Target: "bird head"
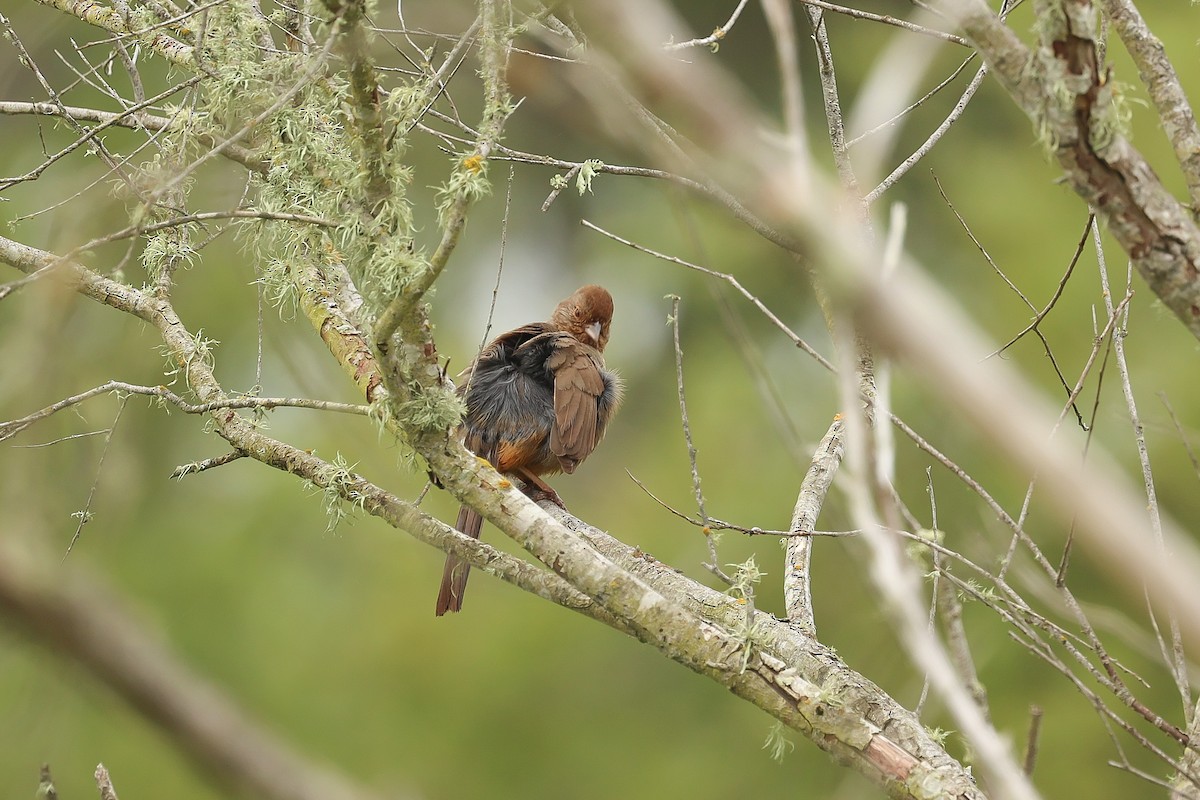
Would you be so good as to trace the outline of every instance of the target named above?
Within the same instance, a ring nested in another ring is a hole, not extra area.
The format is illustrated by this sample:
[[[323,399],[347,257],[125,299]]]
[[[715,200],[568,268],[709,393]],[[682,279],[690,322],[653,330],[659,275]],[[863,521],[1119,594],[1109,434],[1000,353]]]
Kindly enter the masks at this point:
[[[608,291],[597,285],[586,285],[558,304],[551,318],[551,322],[559,329],[568,332],[576,338],[602,352],[608,341],[614,307],[612,297]]]

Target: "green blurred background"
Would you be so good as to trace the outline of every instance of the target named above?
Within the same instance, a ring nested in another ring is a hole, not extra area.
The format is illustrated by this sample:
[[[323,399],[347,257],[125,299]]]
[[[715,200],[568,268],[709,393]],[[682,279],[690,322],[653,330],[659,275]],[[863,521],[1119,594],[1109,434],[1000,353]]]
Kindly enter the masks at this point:
[[[772,720],[632,640],[479,575],[460,616],[435,620],[432,613],[442,555],[361,514],[328,531],[321,496],[284,475],[246,460],[177,482],[168,479],[175,466],[226,452],[199,421],[134,398],[126,405],[97,477],[104,435],[26,447],[111,426],[118,404],[104,397],[48,421],[0,447],[0,536],[34,534],[64,552],[95,481],[94,516],[68,560],[103,572],[180,653],[295,746],[382,789],[412,790],[430,798],[795,796],[849,799],[878,793],[803,740],[778,764],[762,748]],[[665,294],[680,294],[689,407],[709,514],[747,525],[786,527],[810,451],[838,410],[834,382],[725,285],[627,249],[579,226],[581,217],[652,248],[734,274],[816,348],[833,354],[806,276],[777,250],[715,207],[657,181],[601,175],[585,197],[568,189],[542,214],[552,170],[516,165],[495,333],[538,318],[582,282],[601,282],[613,292],[617,309],[608,362],[627,378],[627,399],[604,444],[578,474],[553,481],[573,513],[705,581],[705,545],[697,530],[659,508],[625,474],[626,469],[677,508],[692,511],[692,491],[679,416]],[[938,195],[933,174],[996,262],[1039,307],[1052,295],[1081,234],[1087,211],[1044,157],[1025,119],[990,80],[952,133],[878,205],[908,204],[910,250],[987,333],[1004,342],[1032,316],[986,264]],[[146,724],[86,675],[0,626],[0,795],[30,797],[41,762],[51,763],[62,798],[88,796],[95,762],[106,763],[123,798],[221,796]],[[10,419],[110,379],[155,385],[166,380],[157,337],[142,324],[48,284],[0,302],[0,419]],[[1046,709],[1037,782],[1047,796],[1158,797],[1163,791],[1105,764],[1116,751],[1081,694],[1010,639],[990,611],[968,605],[967,620],[996,723],[1022,748],[1030,703]],[[1190,530],[1200,518],[1197,476],[1157,393],[1165,393],[1190,436],[1200,418],[1195,341],[1136,279],[1128,352],[1164,508]],[[839,538],[816,543],[814,598],[821,639],[910,708],[920,695],[922,677],[902,656],[865,575],[863,546]],[[227,233],[177,276],[176,306],[188,327],[216,340],[217,376],[229,390],[249,390],[256,378],[255,267],[237,237]],[[499,251],[509,165],[492,162],[493,195],[478,204],[433,304],[439,349],[461,368],[482,338]],[[562,82],[562,65],[516,54],[511,69],[514,96],[527,98],[507,128],[507,145],[568,159],[634,163]],[[407,471],[396,448],[361,418],[284,409],[269,415],[270,434],[329,458],[338,453],[370,479],[408,498],[420,492],[425,476]],[[1092,609],[1112,649],[1151,683],[1139,696],[1177,722],[1179,698],[1154,656],[1143,607],[1083,552],[1076,555],[1072,586]],[[899,414],[980,479],[1008,510],[1018,512],[1028,478],[1007,467],[920,382],[898,371],[893,402]],[[266,311],[263,393],[358,402],[355,392],[304,321]],[[28,244],[58,252],[129,223],[107,181],[5,232]],[[1092,346],[1092,309],[1103,310],[1090,249],[1043,330],[1072,382]],[[774,61],[760,7],[752,3],[716,55],[696,49],[687,58],[718,60],[778,119]],[[987,566],[1007,547],[1007,533],[951,475],[934,468],[939,518],[950,545]],[[56,51],[78,64],[69,41],[97,38],[86,26],[28,0],[7,0],[5,11],[29,52],[57,87],[72,79]],[[0,217],[5,223],[63,200],[104,175],[99,159],[74,156],[4,195]],[[844,99],[849,106],[893,30],[833,15],[827,17]],[[0,115],[0,175],[22,174],[75,137],[62,124]],[[426,248],[438,238],[432,198],[450,163],[429,137],[413,134],[411,196]],[[1143,9],[1193,91],[1200,10],[1178,2]],[[1094,435],[1136,477],[1132,440],[1114,369],[1109,368]],[[761,607],[780,613],[781,545],[729,536],[720,545],[726,564],[755,555],[767,575],[759,591]],[[946,114],[974,69],[910,117],[890,164],[908,154]],[[468,3],[409,2],[403,7],[408,25],[457,34],[475,13]],[[201,172],[194,207],[221,210],[238,202],[245,178],[230,164]],[[1133,139],[1178,191],[1168,147],[1148,108],[1133,102]],[[898,489],[928,525],[925,456],[901,442]],[[818,162],[830,168],[807,28],[800,24],[808,123]],[[0,101],[46,99],[6,42],[0,46]],[[739,325],[760,355],[786,408],[785,422],[773,415],[730,330]],[[1063,394],[1036,339],[1027,336],[1006,355],[1056,399]],[[678,3],[697,36],[724,22],[735,2]],[[1054,555],[1066,534],[1035,493],[1029,530]],[[465,120],[478,105],[469,61],[451,91]],[[941,50],[921,87],[935,86],[966,52],[929,41]],[[1114,74],[1137,100],[1136,71],[1114,46]],[[848,527],[836,488],[818,527]],[[444,493],[432,491],[423,506],[448,521],[456,510]],[[129,153],[143,138],[115,130],[105,140],[113,150]],[[148,88],[167,86],[158,61],[142,54]],[[1125,739],[1131,760],[1156,775],[1166,771]],[[92,90],[80,89],[67,102],[112,108]],[[89,261],[108,270],[125,251],[112,247]],[[1125,259],[1112,247],[1109,270],[1122,285]],[[378,8],[379,26],[398,27],[395,7]],[[954,728],[935,700],[927,724]],[[1025,35],[1032,12],[1020,9],[1012,25]],[[128,81],[118,67],[108,79],[124,91]],[[1083,443],[1085,434],[1071,426],[1058,434]],[[1091,409],[1095,376],[1080,406]]]

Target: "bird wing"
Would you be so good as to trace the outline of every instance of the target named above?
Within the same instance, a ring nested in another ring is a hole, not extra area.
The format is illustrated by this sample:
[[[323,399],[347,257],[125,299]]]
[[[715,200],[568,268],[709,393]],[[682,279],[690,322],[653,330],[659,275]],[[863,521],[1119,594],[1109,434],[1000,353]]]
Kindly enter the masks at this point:
[[[468,449],[487,459],[501,472],[531,465],[550,456],[545,447],[552,425],[552,378],[536,359],[544,348],[543,343],[557,334],[546,331],[546,323],[533,323],[501,335],[487,345],[460,378],[458,390],[468,409],[460,429]]]
[[[459,394],[464,395],[472,374],[477,369],[500,366],[510,362],[515,350],[533,338],[548,331],[548,323],[538,322],[525,325],[497,336],[482,349],[473,361],[456,376],[455,383]]]
[[[598,438],[598,401],[606,387],[602,374],[604,360],[598,351],[568,335],[563,334],[555,337],[554,347],[546,362],[547,369],[553,374],[555,422],[551,432],[550,447],[553,454],[557,456],[564,472],[571,473],[595,448]]]

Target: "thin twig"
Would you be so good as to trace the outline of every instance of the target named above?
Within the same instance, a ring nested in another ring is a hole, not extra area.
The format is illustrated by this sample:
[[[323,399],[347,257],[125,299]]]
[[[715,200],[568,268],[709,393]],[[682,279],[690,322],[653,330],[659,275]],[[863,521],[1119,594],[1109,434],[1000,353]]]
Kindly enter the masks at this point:
[[[857,19],[876,22],[900,28],[912,32],[969,47],[970,43],[960,36],[913,23],[907,20],[887,15],[881,15],[831,3],[820,0],[798,0],[803,4],[824,10],[833,12]]]
[[[943,558],[938,550],[933,550],[934,574],[930,610],[932,623],[935,612],[940,607],[940,616],[949,654],[961,680],[985,717],[990,720],[990,711],[986,688],[979,678],[963,618],[963,606],[956,588],[941,578],[950,572],[950,566],[942,563]],[[927,468],[927,484],[930,501],[932,531],[935,537],[940,535],[936,499],[931,468]]]
[[[24,417],[0,423],[0,442],[8,439],[35,423],[64,409],[81,403],[93,397],[111,392],[157,397],[172,404],[187,414],[203,414],[222,409],[260,409],[269,410],[279,407],[292,407],[369,416],[370,407],[365,405],[296,398],[252,397],[227,398],[222,400],[198,404],[191,403],[163,386],[146,386],[117,381],[109,381],[90,390],[71,396]]]
[[[119,114],[44,102],[0,102],[0,114],[10,115],[27,114],[58,116],[71,119],[77,123],[87,121],[100,123],[95,127],[85,130],[76,140],[45,160],[37,167],[21,176],[0,180],[0,192],[18,183],[36,180],[54,163],[86,144],[95,140],[98,135],[110,127],[151,128],[145,115],[138,113],[144,109],[155,105],[169,97],[198,83],[202,76],[195,76],[129,108]],[[167,121],[163,118],[152,118],[162,122],[164,128]]]
[[[872,204],[925,156],[960,118],[989,71],[986,64],[980,67],[952,110],[939,125],[915,151],[899,165],[877,186],[864,196],[863,201],[868,205]]]
[[[551,191],[546,198],[541,207],[541,212],[546,212],[554,201],[564,189],[568,187],[571,182],[584,166],[584,162],[579,162],[574,165],[562,176],[562,180],[553,185]]]
[[[109,772],[101,762],[95,769],[94,776],[100,795],[100,800],[119,800],[114,787]]]
[[[1026,775],[1033,775],[1037,758],[1043,712],[1042,707],[1033,704],[1030,708],[1030,721],[1023,764],[1023,768]]]
[[[178,466],[172,472],[170,477],[174,479],[181,479],[189,475],[196,474],[211,469],[226,465],[244,457],[246,454],[238,450],[234,450],[221,456],[214,457],[197,462],[192,462]]]
[[[96,465],[95,474],[84,507],[79,511],[73,514],[78,520],[77,527],[63,555],[64,562],[80,538],[83,526],[92,520],[91,508],[96,493],[106,457],[115,431],[126,404],[128,398],[121,398],[113,421],[106,434],[101,452]]]
[[[728,33],[736,23],[748,0],[739,0],[738,4],[725,24],[718,27],[708,36],[678,43],[669,43],[663,46],[666,51],[674,51],[692,47],[703,46],[715,47]]]
[[[703,566],[729,585],[733,585],[733,579],[721,569],[716,547],[716,541],[712,534],[706,509],[697,462],[697,452],[693,439],[687,409],[683,372],[683,355],[680,337],[679,311],[680,307],[680,297],[676,295],[667,295],[672,304],[668,322],[672,328],[680,417],[687,447],[694,495],[709,551],[709,562]]]
[[[638,478],[627,470],[627,474],[642,491],[663,508],[675,516],[699,528],[707,527],[713,530],[730,530],[753,536],[796,537],[836,537],[857,535],[859,531],[821,531],[799,532],[765,529],[756,526],[748,527],[725,521],[711,516],[707,517],[707,523],[703,519],[690,516],[667,503],[655,494]]]
[[[1052,296],[1047,304],[1034,318],[1028,325],[997,350],[987,356],[989,358],[1002,353],[1031,331],[1036,330],[1043,319],[1048,315],[1062,295],[1066,285],[1069,280],[1090,236],[1095,219],[1095,214],[1089,214],[1085,227],[1075,251],[1064,274],[1060,280]],[[1022,296],[1026,303],[1032,306],[1027,299]]]
[[[1000,354],[1032,329],[1041,342],[1047,357],[1064,390],[1070,395],[1070,387],[1054,355],[1047,338],[1038,326],[1058,301],[1081,255],[1094,220],[1094,215],[1089,215],[1084,231],[1066,271],[1049,303],[1040,313],[1036,313],[1034,321],[1024,330],[1003,346],[986,356],[985,360]],[[1029,299],[1004,272],[979,240],[946,194],[936,174],[932,177],[940,195],[967,235],[991,267],[1031,311],[1038,311]],[[1072,402],[1071,407],[1082,430],[1087,431],[1088,427],[1076,405]]]
[[[640,245],[609,232],[583,218],[581,224],[613,240],[657,258],[724,280],[732,286],[755,306],[796,345],[829,371],[834,371],[833,365],[794,332],[772,312],[753,294],[744,288],[733,275],[709,269]]]
[[[934,568],[931,575],[932,589],[930,596],[928,623],[929,630],[933,630],[936,620],[939,596],[939,588],[947,584],[941,580],[942,573],[948,570],[943,562],[943,556],[939,550],[930,548]],[[932,538],[936,538],[938,534],[938,525],[936,501],[932,476],[932,467],[926,466],[926,480],[927,493],[930,497],[931,529]],[[921,715],[928,696],[930,685],[929,676],[923,676],[922,688],[917,702],[914,707],[914,713]]]
[[[490,334],[503,273],[505,250],[506,250],[513,181],[516,169],[510,166],[505,197],[505,203],[501,227],[500,247],[497,262],[496,279],[494,284],[485,328],[477,353],[481,353]]]
[[[903,118],[935,96],[952,83],[978,56],[973,52],[947,77],[924,95],[910,104],[887,120],[878,124],[847,141],[845,145],[847,149],[855,146],[874,134],[894,125]]]

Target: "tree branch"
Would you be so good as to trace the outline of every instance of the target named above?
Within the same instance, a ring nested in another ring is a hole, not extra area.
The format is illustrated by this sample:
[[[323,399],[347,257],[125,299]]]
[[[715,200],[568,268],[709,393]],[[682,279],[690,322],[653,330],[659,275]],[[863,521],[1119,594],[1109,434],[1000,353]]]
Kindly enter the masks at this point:
[[[719,682],[793,728],[809,735],[817,744],[884,785],[896,797],[911,797],[908,785],[937,786],[954,796],[979,797],[971,780],[944,752],[926,740],[916,752],[930,752],[928,758],[915,757],[907,742],[900,744],[829,689],[826,673],[831,661],[822,657],[820,672],[806,672],[790,656],[804,653],[798,641],[763,641],[751,631],[773,628],[767,615],[756,615],[754,626],[745,629],[745,607],[673,572],[671,582],[684,580],[689,592],[703,597],[711,610],[717,596],[737,610],[740,621],[724,623],[747,632],[740,637],[703,618],[681,594],[663,594],[574,535],[567,527],[536,506],[491,468],[478,462],[459,447],[423,453],[457,497],[479,508],[494,523],[590,598],[574,606],[655,646],[672,659]],[[229,409],[213,413],[217,432],[246,455],[314,481],[421,539],[451,551],[459,544],[468,558],[496,572],[498,564],[479,557],[491,550],[387,495],[358,476],[329,466],[315,456],[267,437]],[[68,261],[65,273],[80,293],[151,322],[186,373],[189,385],[204,403],[225,399],[208,363],[196,357],[196,344],[164,298],[151,298]],[[532,585],[536,575],[545,577],[539,594],[566,599],[555,577],[510,558],[499,563],[511,571],[510,579]],[[0,238],[0,259],[31,271],[54,256]],[[874,708],[885,699],[873,696],[869,703]]]
[[[1187,211],[1160,182],[1150,165],[1119,131],[1109,73],[1099,61],[1095,10],[1090,0],[1068,0],[1061,5],[1062,13],[1041,13],[1041,42],[1036,51],[1028,48],[981,0],[939,0],[937,5],[957,21],[1012,98],[1050,144],[1069,184],[1099,215],[1154,292],[1196,337],[1200,337],[1200,231]],[[1175,114],[1173,141],[1179,141],[1188,127],[1179,112]],[[1198,157],[1193,151],[1183,163],[1193,181]],[[1159,83],[1160,99],[1166,92],[1166,82]],[[1122,26],[1133,26],[1128,18]]]
[[[37,0],[42,4],[55,8],[88,23],[116,34],[133,36],[144,46],[176,65],[195,68],[194,48],[157,30],[144,32],[131,29],[126,18],[115,9],[91,0]]]
[[[1105,13],[1112,22],[1122,42],[1137,66],[1141,79],[1146,86],[1164,131],[1173,147],[1187,185],[1193,208],[1200,208],[1200,129],[1177,74],[1161,42],[1152,32],[1131,0],[1102,0]]]
[[[812,533],[843,456],[844,421],[839,414],[831,424],[814,453],[811,464],[803,480],[793,513],[790,532],[794,534]],[[816,626],[810,591],[811,577],[811,554],[814,537],[801,535],[789,539],[787,543],[784,579],[784,594],[788,620],[808,636],[816,638]]]
[[[159,727],[204,776],[216,779],[230,789],[273,800],[368,800],[379,796],[332,771],[315,765],[261,728],[222,691],[189,668],[124,607],[124,603],[82,570],[74,569],[65,575],[55,559],[37,554],[31,543],[38,536],[16,537],[0,537],[0,612],[34,639],[80,665],[150,721]]]

